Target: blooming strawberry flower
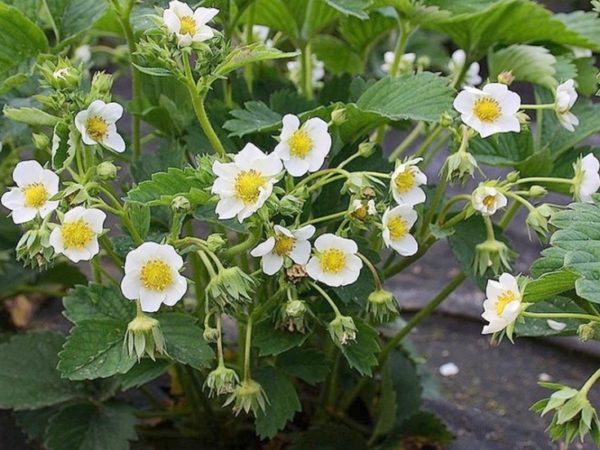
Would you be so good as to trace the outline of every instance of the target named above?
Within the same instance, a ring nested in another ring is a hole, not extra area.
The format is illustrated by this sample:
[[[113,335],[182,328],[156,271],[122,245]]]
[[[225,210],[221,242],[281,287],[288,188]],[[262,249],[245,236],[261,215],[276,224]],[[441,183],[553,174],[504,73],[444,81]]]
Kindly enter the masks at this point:
[[[578,95],[574,85],[574,80],[570,79],[557,87],[555,94],[555,110],[559,121],[563,127],[569,131],[573,132],[575,131],[575,127],[579,125],[579,121],[576,115],[571,112],[571,109],[574,105],[578,97]]]
[[[521,294],[515,277],[507,273],[503,273],[500,277],[498,281],[492,280],[488,281],[486,289],[486,299],[483,304],[484,310],[482,316],[489,324],[483,327],[482,334],[489,334],[501,331],[508,327],[515,322],[518,317],[521,310],[522,302]]]
[[[228,219],[237,216],[240,223],[262,207],[271,194],[276,175],[283,170],[281,161],[275,153],[267,155],[258,148],[252,144],[247,144],[241,151],[234,156],[234,162],[228,163],[214,162],[212,169],[217,176],[211,191],[221,197],[215,210],[220,219]]]
[[[410,256],[415,254],[418,249],[418,244],[415,238],[410,234],[410,230],[417,220],[417,214],[410,205],[402,205],[394,208],[386,210],[382,218],[383,228],[382,236],[385,244],[388,248],[390,247],[403,256]]]
[[[296,177],[301,176],[309,172],[316,172],[323,164],[325,159],[331,148],[332,139],[327,130],[328,127],[326,122],[319,118],[312,118],[307,121],[301,126],[299,118],[291,114],[288,114],[283,117],[283,125],[280,137],[280,142],[276,147],[274,152],[282,161],[286,169],[291,175]]]
[[[163,11],[163,21],[170,33],[176,35],[179,46],[186,47],[191,45],[196,42],[202,42],[212,38],[215,31],[206,24],[220,12],[215,8],[210,8],[200,7],[193,11],[186,3],[175,0],[169,3],[169,8]]]
[[[63,254],[69,259],[75,263],[92,259],[99,252],[98,237],[102,232],[106,214],[101,210],[94,208],[89,209],[79,206],[67,212],[65,215],[61,225],[56,227],[50,235],[49,242],[57,254]]]
[[[463,122],[475,130],[484,138],[497,133],[514,132],[520,132],[520,123],[517,115],[521,102],[519,95],[509,90],[506,85],[499,83],[489,83],[482,90],[467,86],[457,96],[454,101],[454,108],[460,113]]]
[[[461,71],[466,61],[466,54],[464,50],[458,48],[451,56],[448,66],[451,74],[455,76]],[[465,74],[462,86],[478,86],[482,81],[480,74],[480,67],[479,63],[475,62],[470,65]]]
[[[123,107],[117,103],[106,103],[101,100],[94,100],[87,109],[78,113],[75,118],[75,124],[82,137],[84,144],[89,145],[101,144],[119,153],[125,152],[125,143],[122,137],[118,133],[116,127],[116,121],[120,119],[123,113]]]
[[[577,201],[592,203],[593,201],[592,195],[596,193],[600,188],[600,161],[591,153],[576,162],[574,166],[575,171],[575,175],[573,187],[574,196]]]
[[[425,193],[419,186],[427,184],[427,176],[416,166],[423,158],[417,158],[402,163],[397,166],[391,177],[391,188],[393,197],[399,205],[414,205],[422,203],[427,199]]]
[[[21,224],[32,220],[39,215],[42,219],[45,218],[58,207],[59,202],[50,200],[53,196],[57,194],[59,189],[59,177],[53,171],[43,168],[36,160],[19,162],[16,166],[12,175],[16,186],[2,196],[1,203],[7,208],[12,211],[12,217],[15,224]]]
[[[471,200],[473,208],[485,216],[490,216],[496,213],[497,210],[506,206],[507,204],[507,197],[495,188],[488,186],[479,186],[472,194]]]
[[[152,242],[146,242],[127,254],[125,265],[125,275],[121,284],[121,290],[127,299],[140,301],[142,310],[146,312],[156,312],[163,303],[168,306],[174,306],[185,294],[187,290],[187,281],[179,272],[183,266],[183,260],[171,245],[163,245]]]
[[[348,285],[354,283],[358,278],[363,265],[362,260],[357,256],[358,248],[357,244],[351,239],[343,238],[330,233],[321,235],[317,238],[314,244],[315,254],[311,257],[306,266],[306,271],[310,277],[327,285],[335,287]]]
[[[282,268],[286,257],[291,258],[294,263],[302,265],[306,264],[310,257],[311,247],[309,240],[315,233],[315,227],[311,225],[306,226],[292,232],[283,226],[274,225],[275,235],[270,237],[251,251],[251,255],[255,257],[261,257],[261,266],[265,274],[270,275],[274,274]]]

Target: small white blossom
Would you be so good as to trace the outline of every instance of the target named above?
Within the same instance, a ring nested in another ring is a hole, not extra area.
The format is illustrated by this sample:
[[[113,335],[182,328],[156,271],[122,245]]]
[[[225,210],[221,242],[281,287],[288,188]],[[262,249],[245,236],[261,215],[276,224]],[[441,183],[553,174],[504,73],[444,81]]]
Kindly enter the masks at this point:
[[[206,24],[219,13],[219,9],[200,7],[193,11],[186,3],[175,0],[169,3],[169,8],[163,11],[163,21],[169,32],[176,35],[179,46],[186,47],[191,45],[196,42],[202,42],[212,38],[214,35],[214,30]]]
[[[76,59],[84,63],[86,63],[90,61],[92,56],[91,49],[89,45],[81,45],[75,49],[74,54],[75,59]]]
[[[270,237],[252,250],[251,255],[255,257],[261,257],[261,266],[265,274],[270,275],[274,274],[282,268],[286,257],[289,257],[294,263],[302,265],[306,264],[310,257],[311,247],[309,240],[315,233],[315,227],[310,224],[295,231],[291,231],[279,225],[274,225],[275,235]]]
[[[270,28],[266,26],[260,25],[253,25],[252,30],[253,35],[261,42],[263,42],[267,48],[273,47],[273,41],[268,38],[270,32]]]
[[[325,74],[325,67],[323,62],[318,60],[313,54],[312,56],[311,71],[312,85],[316,87],[321,86],[321,81]],[[287,68],[289,72],[289,76],[291,81],[298,86],[301,84],[302,76],[301,77],[302,66],[300,60],[290,61],[287,64]]]
[[[414,63],[416,59],[416,53],[404,53],[400,58],[399,67],[400,71],[405,71],[409,69]],[[389,51],[384,53],[384,62],[381,66],[382,71],[388,73],[390,72],[393,62],[395,58],[395,52]]]
[[[7,208],[12,211],[12,217],[15,224],[21,224],[32,220],[39,214],[40,218],[45,218],[58,207],[59,201],[50,201],[51,198],[58,193],[59,187],[59,176],[50,170],[45,169],[36,161],[31,161],[24,161],[17,164],[12,175],[16,186],[2,196],[1,203]]]
[[[466,53],[461,48],[452,53],[448,66],[450,73],[456,76],[462,69],[466,60]],[[468,68],[462,84],[464,86],[478,86],[482,81],[480,74],[480,63],[474,62]]]
[[[101,210],[93,208],[89,209],[79,206],[67,212],[65,215],[61,225],[56,227],[52,232],[49,239],[49,243],[57,254],[63,254],[69,259],[75,263],[90,260],[99,253],[98,236],[103,232],[103,225],[107,215]]]
[[[212,169],[217,177],[212,188],[212,193],[219,195],[220,199],[215,209],[220,219],[228,219],[237,216],[239,222],[241,222],[262,207],[271,194],[276,175],[283,170],[282,164],[276,153],[267,155],[252,144],[247,144],[241,151],[234,156],[234,162],[228,163],[214,162]]]
[[[490,323],[483,328],[482,334],[487,334],[499,332],[515,322],[521,310],[521,295],[516,278],[509,273],[503,273],[500,277],[498,281],[492,280],[488,280],[486,291],[486,299],[483,304],[484,310],[482,318]]]
[[[418,249],[418,244],[415,238],[410,234],[410,230],[417,220],[417,214],[410,205],[402,205],[394,208],[386,210],[382,218],[383,228],[382,236],[386,246],[392,248],[402,256],[410,256],[415,254]]]
[[[497,210],[506,206],[507,204],[507,197],[495,188],[488,186],[480,186],[472,193],[471,200],[473,208],[485,216],[490,216],[496,213]]]
[[[592,203],[593,201],[592,195],[596,193],[600,188],[600,161],[591,153],[576,162],[574,166],[575,172],[574,184],[573,185],[574,196],[577,201]]]
[[[121,290],[126,298],[132,300],[140,300],[142,310],[146,312],[156,312],[163,303],[168,306],[174,306],[185,294],[187,290],[187,281],[179,272],[183,266],[183,260],[171,245],[163,245],[152,242],[146,242],[127,254],[125,264],[125,275],[121,284]]]
[[[373,216],[377,214],[377,208],[376,210],[375,200],[371,199],[365,202],[365,201],[357,199],[352,200],[352,215],[357,218],[361,220],[365,220],[369,216]]]
[[[306,271],[310,277],[327,285],[335,287],[348,285],[354,283],[358,278],[363,265],[362,260],[356,254],[358,251],[358,246],[353,240],[341,237],[328,233],[318,237],[314,243],[315,253],[310,259],[306,266]]]
[[[454,101],[454,108],[461,114],[461,118],[464,123],[474,129],[484,138],[497,133],[514,132],[520,132],[520,124],[517,114],[521,104],[520,96],[516,93],[509,90],[506,85],[499,83],[489,83],[482,90],[467,86],[457,96]]]
[[[319,170],[330,150],[332,141],[331,137],[328,132],[328,126],[326,122],[319,118],[312,118],[308,120],[301,126],[299,118],[291,113],[284,116],[282,121],[283,125],[280,137],[280,142],[275,148],[274,152],[282,161],[286,169],[291,175],[296,177]]]
[[[101,144],[119,153],[125,152],[125,143],[122,137],[118,133],[116,127],[116,121],[120,119],[123,113],[123,107],[117,103],[106,103],[101,100],[95,100],[90,105],[87,110],[81,111],[75,116],[75,124],[82,137],[84,144],[88,145]]]
[[[422,203],[426,200],[425,192],[419,186],[427,184],[427,176],[416,166],[423,158],[416,158],[402,163],[397,166],[391,177],[391,188],[393,197],[399,205],[414,205]]]
[[[578,97],[574,84],[574,80],[570,79],[557,87],[555,94],[555,110],[560,123],[566,130],[573,132],[575,131],[575,127],[579,125],[579,121],[576,115],[571,112],[571,109],[574,105]]]

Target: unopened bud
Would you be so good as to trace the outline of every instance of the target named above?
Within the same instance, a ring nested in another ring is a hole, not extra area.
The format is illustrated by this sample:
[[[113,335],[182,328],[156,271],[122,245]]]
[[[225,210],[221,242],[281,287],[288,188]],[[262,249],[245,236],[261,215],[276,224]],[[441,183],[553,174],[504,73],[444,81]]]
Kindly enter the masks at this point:
[[[379,289],[370,294],[368,298],[367,310],[372,317],[379,322],[385,322],[390,316],[394,316],[398,313],[397,304],[393,294],[391,292]]]
[[[439,121],[439,125],[444,128],[446,128],[450,127],[453,123],[453,117],[447,112],[445,112],[441,114]]]
[[[99,164],[96,169],[96,172],[99,178],[104,181],[108,181],[116,179],[117,177],[118,168],[110,161],[106,161]]]
[[[362,158],[366,158],[370,157],[375,151],[376,147],[376,144],[371,142],[364,142],[360,144],[359,143],[358,152]]]
[[[219,333],[218,329],[208,326],[204,329],[203,334],[203,336],[204,340],[210,343],[212,343],[217,342],[220,337],[220,333]]]
[[[520,173],[517,171],[513,171],[506,175],[506,180],[509,182],[513,183],[520,179]]]
[[[112,75],[106,73],[101,71],[94,74],[91,85],[91,93],[92,93],[99,97],[105,96],[110,94],[112,88],[113,80]]]
[[[543,187],[539,185],[534,185],[530,187],[529,192],[529,196],[534,197],[539,197],[543,196],[547,194],[547,190]]]
[[[180,214],[184,214],[190,212],[192,207],[189,199],[184,196],[176,196],[171,202],[171,208],[173,212]]]
[[[347,121],[347,117],[346,110],[345,108],[336,108],[331,114],[331,121],[336,125],[341,125]]]
[[[508,86],[512,84],[515,79],[514,74],[513,76],[512,71],[503,71],[498,75],[497,79],[498,83],[504,84]]]
[[[431,59],[427,56],[419,56],[417,59],[416,64],[419,69],[424,69],[428,68],[431,64]]]
[[[338,345],[343,346],[355,340],[357,330],[352,317],[338,315],[334,320],[330,322],[328,329],[332,340]]]
[[[34,146],[37,150],[46,150],[48,147],[50,143],[48,136],[42,133],[33,133],[32,135],[32,139]]]
[[[221,234],[216,233],[209,235],[206,240],[207,247],[210,251],[215,252],[219,251],[220,250],[225,246],[226,242],[225,237]]]

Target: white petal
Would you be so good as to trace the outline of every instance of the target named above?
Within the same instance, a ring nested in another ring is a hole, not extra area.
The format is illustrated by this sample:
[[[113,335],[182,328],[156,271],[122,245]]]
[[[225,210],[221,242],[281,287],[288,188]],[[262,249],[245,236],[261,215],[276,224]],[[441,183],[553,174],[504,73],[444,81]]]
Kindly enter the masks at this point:
[[[297,264],[301,264],[302,265],[306,264],[310,257],[311,251],[311,243],[305,240],[301,240],[296,242],[292,250],[289,255],[292,260]]]
[[[23,208],[25,203],[25,196],[23,191],[19,188],[13,188],[2,195],[1,200],[2,205],[6,207],[7,209],[14,210],[19,208]]]
[[[299,239],[306,240],[311,238],[314,234],[316,230],[316,228],[312,225],[307,225],[297,230],[293,233],[296,238]]]
[[[268,253],[263,256],[261,260],[261,266],[264,273],[268,275],[272,275],[279,271],[283,265],[284,259],[283,257],[273,253]]]
[[[64,249],[62,234],[60,227],[56,227],[51,233],[49,239],[49,243],[57,254],[63,253]]]
[[[211,27],[204,25],[200,25],[197,30],[196,34],[193,36],[192,40],[195,42],[203,42],[214,37],[214,31]]]
[[[402,256],[411,256],[418,252],[418,244],[415,238],[412,235],[408,234],[401,239],[392,242],[391,246]]]
[[[117,103],[113,102],[105,105],[102,112],[102,117],[109,123],[114,123],[122,117],[123,111],[123,107]]]
[[[33,160],[29,161],[23,161],[18,163],[15,168],[13,172],[13,179],[16,185],[20,187],[24,187],[30,184],[36,183],[42,181],[42,175],[44,171],[43,167],[36,161]]]
[[[270,236],[267,240],[258,245],[250,252],[251,256],[256,257],[261,257],[269,253],[273,250],[275,243],[275,238]]]
[[[139,292],[141,287],[138,277],[133,277],[127,274],[123,277],[121,284],[121,290],[125,298],[132,300],[135,300],[139,298]]]
[[[216,16],[219,12],[219,10],[215,8],[211,8],[199,7],[194,12],[193,16],[197,23],[198,24],[206,24]]]
[[[103,142],[104,145],[118,153],[122,153],[125,151],[126,147],[125,143],[122,137],[116,131],[112,132],[109,131],[107,136]]]
[[[158,311],[161,305],[166,299],[166,292],[160,292],[152,291],[142,288],[140,291],[140,299],[141,307],[142,311],[147,312],[154,312]]]
[[[20,224],[28,222],[34,219],[38,213],[37,209],[24,207],[16,209],[12,212],[12,219],[15,224]]]
[[[217,204],[215,211],[219,218],[220,219],[229,219],[235,217],[238,213],[244,209],[244,203],[233,197],[223,197]]]
[[[289,174],[295,177],[299,177],[305,175],[309,170],[309,163],[305,160],[293,157],[283,163],[285,167]]]
[[[163,13],[163,21],[167,28],[170,33],[178,33],[181,27],[181,23],[179,18],[172,10],[166,9]]]
[[[282,130],[280,136],[280,141],[287,141],[292,134],[299,129],[300,125],[300,121],[298,117],[292,114],[286,114],[282,120]]]
[[[187,280],[183,276],[179,275],[175,277],[173,284],[166,292],[166,297],[164,300],[164,304],[168,306],[173,306],[183,298],[187,291],[188,287]]]
[[[105,219],[106,221],[106,214],[102,211],[96,208],[86,209],[83,216],[90,226],[94,232],[94,233],[98,234],[102,232]]]

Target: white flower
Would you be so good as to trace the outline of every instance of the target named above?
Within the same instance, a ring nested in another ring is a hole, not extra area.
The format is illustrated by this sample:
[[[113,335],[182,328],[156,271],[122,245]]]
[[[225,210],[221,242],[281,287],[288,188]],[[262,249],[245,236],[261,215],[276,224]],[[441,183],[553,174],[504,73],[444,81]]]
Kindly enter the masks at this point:
[[[63,254],[72,261],[76,263],[83,260],[90,260],[99,252],[98,237],[102,232],[106,215],[103,211],[93,208],[89,209],[79,206],[67,212],[65,215],[61,225],[56,227],[52,232],[49,239],[49,243],[57,254]]]
[[[600,162],[594,155],[590,153],[575,163],[575,175],[573,187],[575,199],[578,201],[591,203],[593,200],[592,195],[596,193],[600,188]]]
[[[127,254],[125,265],[125,275],[121,284],[121,289],[125,297],[131,300],[140,300],[142,310],[146,312],[157,312],[162,303],[171,306],[175,305],[185,294],[187,290],[187,281],[179,272],[183,266],[183,260],[171,245],[163,245],[152,242],[146,242]]]
[[[196,42],[202,42],[212,38],[215,31],[206,24],[219,13],[219,9],[200,7],[194,11],[185,3],[175,0],[169,3],[169,8],[163,11],[163,20],[169,32],[177,36],[178,44],[183,47],[189,46]]]
[[[427,176],[416,166],[423,158],[417,158],[402,163],[397,166],[391,177],[391,184],[392,194],[396,202],[401,205],[414,205],[425,202],[426,197],[425,193],[419,186],[427,184]]]
[[[333,234],[328,233],[318,237],[314,244],[316,251],[306,266],[306,271],[310,277],[327,285],[335,287],[348,285],[354,283],[358,278],[363,265],[362,260],[356,254],[358,251],[358,246],[353,240],[340,237]]]
[[[475,210],[480,212],[483,216],[490,216],[496,213],[497,210],[506,206],[507,204],[507,198],[500,192],[496,188],[488,186],[480,186],[472,193],[471,200],[472,205]]]
[[[463,86],[477,86],[482,82],[482,78],[479,74],[480,70],[480,66],[478,62],[474,62],[468,68],[463,81]],[[466,59],[466,53],[461,49],[454,51],[451,57],[448,67],[451,73],[456,76],[462,69],[465,63]]]
[[[324,63],[316,58],[313,53],[311,67],[312,85],[316,87],[321,85],[320,81],[324,78],[325,72]],[[300,60],[290,61],[287,64],[287,68],[289,72],[289,76],[291,81],[298,86],[301,84],[302,77],[301,76],[302,66]]]
[[[400,71],[405,71],[409,69],[414,63],[416,59],[416,53],[406,53],[401,56],[399,64]],[[395,58],[395,52],[389,51],[384,53],[384,62],[381,66],[382,71],[389,73],[391,69],[393,62]]]
[[[280,160],[276,154],[267,155],[252,144],[247,144],[239,153],[234,156],[234,162],[228,163],[214,162],[212,169],[217,177],[212,188],[212,193],[219,195],[220,199],[215,209],[220,219],[228,219],[237,216],[240,223],[259,209],[271,195],[276,176],[283,168]]]
[[[274,152],[283,162],[286,169],[291,175],[296,177],[301,176],[309,172],[315,172],[322,166],[326,157],[330,150],[332,141],[331,137],[328,132],[328,126],[326,122],[319,118],[312,118],[307,121],[300,127],[300,122],[298,117],[292,114],[288,114],[284,116],[282,121],[283,125],[280,137],[280,142],[275,148]]]
[[[268,38],[270,32],[270,28],[266,26],[260,25],[253,25],[252,30],[253,35],[261,42],[263,42],[267,48],[271,48],[273,45],[273,41]]]
[[[53,172],[44,168],[36,161],[24,161],[17,164],[13,172],[13,179],[17,187],[13,188],[2,196],[1,203],[7,208],[12,211],[12,217],[15,224],[21,224],[32,220],[39,214],[40,218],[45,218],[58,207],[59,202],[48,200],[58,193],[59,187],[59,177]]]
[[[496,133],[513,132],[520,132],[520,124],[517,115],[521,102],[519,95],[509,90],[506,85],[498,83],[489,83],[481,90],[467,86],[457,96],[454,101],[454,108],[461,113],[461,118],[463,122],[478,132],[484,138]]]
[[[122,137],[118,134],[115,123],[120,119],[123,113],[123,107],[117,103],[106,103],[101,100],[95,100],[90,105],[87,110],[82,111],[77,114],[75,118],[75,124],[82,137],[84,144],[88,145],[101,144],[119,153],[125,152],[125,143]]]
[[[418,245],[416,239],[410,234],[410,230],[417,220],[417,214],[410,205],[402,205],[385,211],[382,219],[383,227],[383,231],[382,235],[387,248],[391,247],[402,256],[410,256],[415,254],[418,249]]]
[[[490,323],[483,328],[482,334],[487,334],[499,332],[513,323],[517,318],[521,309],[521,295],[516,278],[506,272],[500,276],[499,281],[491,280],[488,281],[486,291],[486,299],[483,304],[484,310],[482,317]]]
[[[89,45],[82,45],[78,47],[77,47],[74,52],[74,58],[84,63],[86,63],[90,61],[92,56],[91,49]]]
[[[575,103],[578,97],[574,84],[574,80],[570,79],[557,87],[555,94],[555,110],[560,123],[566,130],[573,132],[579,124],[579,119],[571,111],[571,109]]]
[[[295,231],[291,231],[279,225],[274,225],[275,235],[270,237],[251,251],[251,255],[255,257],[262,257],[261,264],[264,273],[268,275],[273,275],[282,268],[285,258],[290,257],[297,264],[303,265],[307,263],[311,252],[311,246],[309,240],[315,232],[315,227],[310,224]]]
[[[372,198],[366,202],[358,199],[354,199],[352,203],[352,215],[360,220],[366,220],[368,216],[373,216],[377,214],[375,202]]]

